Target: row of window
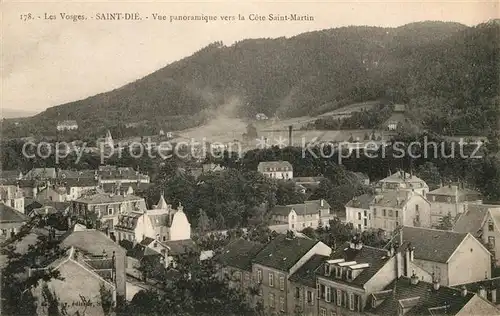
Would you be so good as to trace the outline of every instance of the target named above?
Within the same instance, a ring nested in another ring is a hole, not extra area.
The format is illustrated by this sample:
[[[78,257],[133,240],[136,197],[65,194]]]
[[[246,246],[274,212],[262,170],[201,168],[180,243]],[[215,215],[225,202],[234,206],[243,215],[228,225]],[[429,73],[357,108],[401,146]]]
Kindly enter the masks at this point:
[[[323,285],[324,284],[318,284],[318,295],[320,299],[324,299],[326,301],[324,302],[333,303],[338,306],[348,308],[353,311],[361,311],[361,296],[354,293],[350,293],[346,291]]]
[[[270,293],[269,296],[269,307],[272,308],[276,308],[275,295],[276,294]],[[280,311],[284,312],[285,310],[285,300],[283,296],[280,296],[279,299],[279,306],[278,306]]]
[[[393,213],[393,210],[389,210],[383,209],[382,212],[382,216],[385,217],[393,217],[393,214],[397,219],[399,216],[399,211],[397,210],[396,209]],[[378,216],[377,215],[377,209],[375,208],[374,207],[373,212],[374,217]],[[418,212],[418,205],[416,205],[416,209]],[[359,216],[358,217],[360,220]]]
[[[268,284],[266,284],[270,287],[274,287],[275,282],[274,281],[274,273],[272,272],[268,272]],[[280,276],[279,279],[279,289],[283,291],[284,291],[285,283],[285,281],[284,276]],[[262,281],[262,271],[260,268],[257,272],[257,278],[259,283],[263,282]]]

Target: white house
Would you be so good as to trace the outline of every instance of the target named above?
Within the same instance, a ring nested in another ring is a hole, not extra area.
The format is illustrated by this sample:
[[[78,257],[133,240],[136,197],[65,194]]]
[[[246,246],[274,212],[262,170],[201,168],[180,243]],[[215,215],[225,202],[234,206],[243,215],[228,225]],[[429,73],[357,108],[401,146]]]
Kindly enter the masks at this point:
[[[403,190],[407,190],[416,192],[424,196],[429,192],[429,188],[427,184],[421,179],[415,176],[411,173],[407,173],[402,170],[390,175],[390,176],[381,180],[377,183],[376,188],[379,191],[397,190],[395,189]]]
[[[359,196],[355,197],[350,201],[346,205],[346,222],[352,223],[354,227],[360,231],[363,231],[373,227],[372,220],[372,212],[370,206],[373,201],[375,196],[371,194],[366,194]]]
[[[268,177],[276,179],[282,179],[284,180],[293,179],[293,166],[287,161],[267,161],[265,162],[260,162],[258,166],[258,171]]]
[[[286,225],[288,230],[295,230],[299,231],[308,227],[315,229],[319,227],[319,225],[328,226],[330,220],[334,218],[330,210],[331,208],[327,201],[322,199],[320,200],[316,200],[306,201],[301,204],[295,204],[283,206],[275,206],[271,211],[271,225]]]
[[[57,126],[57,130],[59,131],[68,130],[74,130],[78,129],[78,125],[76,121],[74,120],[66,120],[64,121],[58,122]]]
[[[147,238],[151,238],[163,242],[181,240],[187,240],[191,238],[191,226],[180,204],[176,211],[169,205],[165,201],[162,195],[158,204],[155,209],[142,212],[132,212],[128,214],[124,214],[120,215],[117,226],[115,224],[115,231],[118,240],[127,240],[138,243]]]

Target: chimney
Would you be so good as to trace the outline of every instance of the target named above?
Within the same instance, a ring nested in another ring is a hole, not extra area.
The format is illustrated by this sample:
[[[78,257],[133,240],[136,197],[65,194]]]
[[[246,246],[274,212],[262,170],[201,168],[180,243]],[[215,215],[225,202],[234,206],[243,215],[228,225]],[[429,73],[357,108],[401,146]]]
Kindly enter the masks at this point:
[[[466,287],[464,284],[461,288],[461,295],[462,297],[466,297],[468,292]]]
[[[491,290],[491,302],[494,304],[498,303],[496,302],[497,290],[498,289],[494,288],[492,289]]]
[[[293,128],[291,124],[288,128],[289,146],[291,147],[293,143],[292,140],[292,132]]]
[[[481,285],[479,288],[478,293],[478,295],[484,299],[487,299],[486,290],[484,287],[484,286]]]
[[[324,201],[322,198],[320,201],[320,206],[323,207],[324,207]]]
[[[412,275],[410,279],[410,283],[413,285],[417,285],[419,281],[418,277],[417,276],[413,270]]]
[[[415,247],[411,247],[410,250],[410,261],[413,262],[414,260],[414,253]]]
[[[440,286],[440,283],[438,279],[435,275],[435,273],[432,274],[433,284],[433,288],[435,291],[439,290]]]
[[[404,274],[406,277],[410,277],[410,251],[409,247],[407,247],[404,252],[405,257],[404,262]]]

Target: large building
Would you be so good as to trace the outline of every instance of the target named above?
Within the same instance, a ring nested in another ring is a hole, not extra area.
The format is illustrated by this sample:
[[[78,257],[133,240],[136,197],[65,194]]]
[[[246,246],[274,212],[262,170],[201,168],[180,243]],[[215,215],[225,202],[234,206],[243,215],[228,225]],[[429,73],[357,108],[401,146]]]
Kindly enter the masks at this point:
[[[24,213],[24,207],[25,203],[23,193],[21,189],[17,186],[13,185],[0,185],[0,199],[4,204],[9,206],[13,208],[22,213]]]
[[[74,120],[66,120],[64,121],[58,122],[57,126],[57,130],[59,131],[70,130],[74,130],[78,129],[78,125],[76,121]]]
[[[4,240],[12,237],[19,232],[22,226],[28,221],[28,217],[23,214],[12,207],[4,204],[3,202],[0,202],[0,240]]]
[[[321,226],[325,227],[329,225],[329,221],[333,219],[333,215],[331,213],[331,208],[327,201],[322,199],[320,200],[314,200],[306,201],[301,204],[297,204],[282,206],[276,206],[270,211],[271,221],[271,225],[286,225],[288,230],[295,230],[299,231],[309,227],[315,229]]]
[[[275,179],[280,179],[284,180],[293,179],[293,166],[287,161],[267,161],[265,162],[260,162],[258,166],[258,171],[268,177]]]
[[[427,198],[431,204],[431,220],[433,225],[438,225],[444,216],[450,216],[453,220],[461,213],[465,212],[468,203],[482,203],[482,196],[479,192],[465,188],[463,184],[453,185],[449,184],[427,193]]]
[[[175,211],[171,205],[167,204],[162,195],[158,204],[154,210],[146,210],[142,212],[132,212],[119,215],[118,222],[115,226],[115,235],[118,241],[123,240],[128,240],[135,243],[141,242],[144,238],[151,238],[163,242],[181,240],[187,240],[191,238],[191,226],[183,210],[183,208],[180,204]]]
[[[118,219],[120,214],[128,214],[133,212],[137,212],[141,213],[146,211],[146,205],[144,199],[133,195],[119,195],[100,193],[82,197],[76,200],[72,201],[71,209],[70,211],[73,217],[78,221],[94,228],[98,228],[103,230],[107,230],[109,233],[114,232],[114,226],[118,224]]]
[[[390,176],[379,181],[376,186],[377,189],[383,191],[390,190],[394,190],[398,189],[403,190],[413,191],[420,194],[424,196],[429,192],[429,188],[427,184],[421,179],[415,176],[411,173],[407,173],[402,170],[390,175]]]

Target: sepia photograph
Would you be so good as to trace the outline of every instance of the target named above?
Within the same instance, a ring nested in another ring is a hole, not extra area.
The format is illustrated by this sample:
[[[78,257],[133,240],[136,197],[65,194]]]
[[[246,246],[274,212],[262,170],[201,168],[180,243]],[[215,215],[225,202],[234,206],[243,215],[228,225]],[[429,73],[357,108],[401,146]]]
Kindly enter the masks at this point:
[[[0,107],[0,315],[14,316],[500,316],[500,2],[493,0],[238,1],[234,0],[175,1],[105,0],[93,2],[4,0],[0,2],[1,74]]]

